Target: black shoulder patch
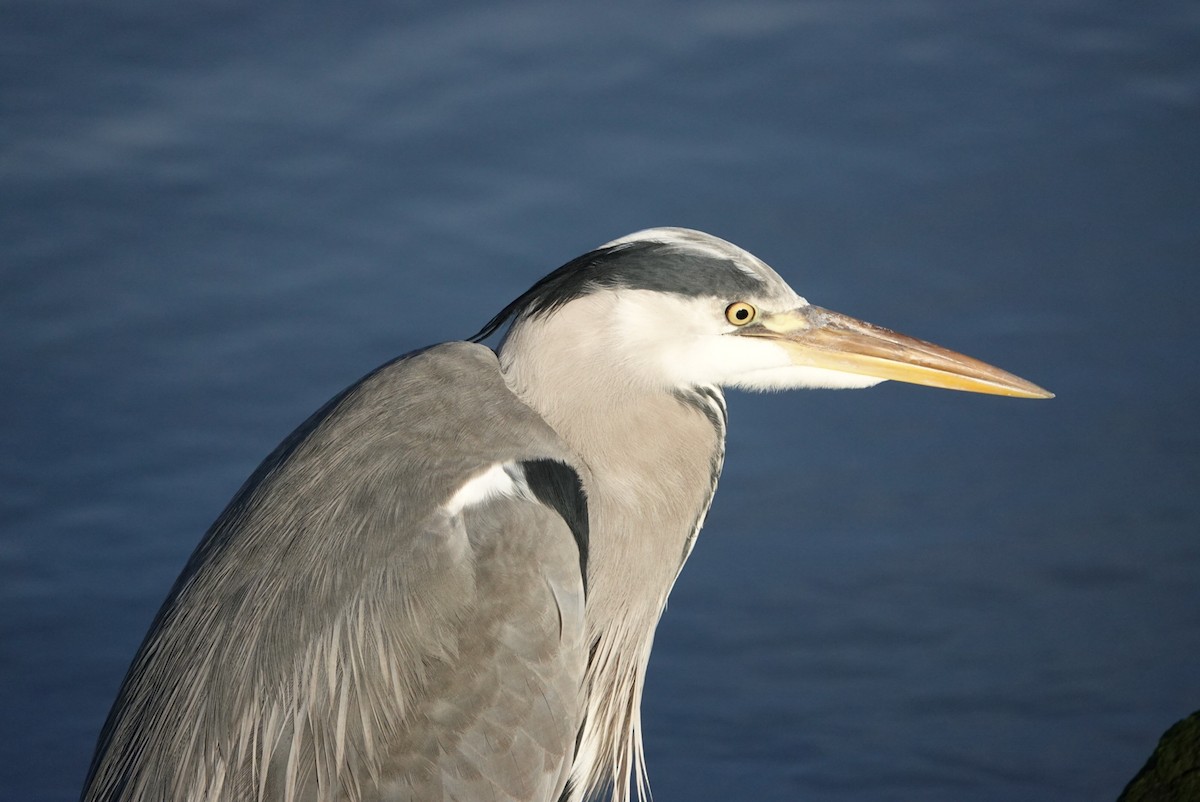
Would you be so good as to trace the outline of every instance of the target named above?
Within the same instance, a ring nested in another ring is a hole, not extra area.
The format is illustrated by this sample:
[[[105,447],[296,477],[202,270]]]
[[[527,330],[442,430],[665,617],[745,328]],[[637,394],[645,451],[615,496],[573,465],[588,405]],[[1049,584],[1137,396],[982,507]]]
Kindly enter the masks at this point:
[[[578,547],[580,568],[585,595],[587,591],[587,570],[589,539],[589,522],[586,496],[578,473],[565,463],[556,460],[540,459],[520,463],[529,487],[539,501],[557,511],[568,525],[575,538]]]

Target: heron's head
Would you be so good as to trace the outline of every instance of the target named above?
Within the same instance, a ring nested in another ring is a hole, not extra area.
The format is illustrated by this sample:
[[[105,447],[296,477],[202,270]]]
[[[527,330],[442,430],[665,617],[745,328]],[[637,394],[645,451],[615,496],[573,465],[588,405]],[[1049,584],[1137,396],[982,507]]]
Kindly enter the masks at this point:
[[[503,311],[475,338],[483,339],[511,320],[513,324],[500,351],[503,364],[541,372],[593,372],[604,381],[661,389],[714,385],[753,389],[822,388],[859,388],[894,380],[958,390],[1032,398],[1051,397],[1044,389],[999,369],[944,348],[814,306],[791,289],[768,265],[744,250],[711,235],[680,228],[656,228],[623,237],[570,262],[541,280]]]

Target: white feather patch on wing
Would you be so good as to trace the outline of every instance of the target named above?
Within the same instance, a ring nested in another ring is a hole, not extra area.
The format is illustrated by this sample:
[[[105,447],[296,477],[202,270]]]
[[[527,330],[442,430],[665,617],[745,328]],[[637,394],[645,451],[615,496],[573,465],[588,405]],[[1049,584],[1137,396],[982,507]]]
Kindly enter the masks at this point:
[[[525,495],[525,486],[517,468],[511,463],[494,463],[482,472],[467,480],[450,498],[442,507],[443,511],[451,517],[457,516],[468,507],[476,505],[498,496],[516,497]]]

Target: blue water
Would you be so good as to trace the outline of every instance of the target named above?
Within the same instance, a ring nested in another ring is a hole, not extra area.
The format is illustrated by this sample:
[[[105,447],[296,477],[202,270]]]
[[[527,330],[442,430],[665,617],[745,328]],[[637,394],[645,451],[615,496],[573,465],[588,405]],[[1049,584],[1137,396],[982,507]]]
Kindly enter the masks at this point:
[[[763,256],[812,301],[971,353],[1050,387],[1059,398],[1040,404],[887,385],[868,392],[732,396],[728,464],[709,522],[659,629],[644,714],[656,800],[1089,800],[1114,798],[1170,723],[1200,707],[1200,390],[1196,306],[1200,296],[1200,15],[1193,2],[1131,4],[1105,0],[726,2],[264,4],[29,1],[0,3],[0,797],[57,801],[77,795],[101,723],[139,639],[196,540],[256,463],[317,405],[380,362],[425,343],[468,335],[541,274],[596,244],[648,225],[686,225],[714,232]]]

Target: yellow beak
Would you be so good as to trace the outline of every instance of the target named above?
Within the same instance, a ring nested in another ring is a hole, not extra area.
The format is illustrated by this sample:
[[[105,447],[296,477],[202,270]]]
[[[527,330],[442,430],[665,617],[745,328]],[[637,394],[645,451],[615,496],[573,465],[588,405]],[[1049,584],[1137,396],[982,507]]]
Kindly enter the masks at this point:
[[[795,364],[884,379],[964,391],[1027,398],[1052,398],[1053,394],[1034,384],[998,368],[942,347],[815,306],[808,306],[786,312],[767,315],[737,331],[738,335],[772,340],[785,347]]]

